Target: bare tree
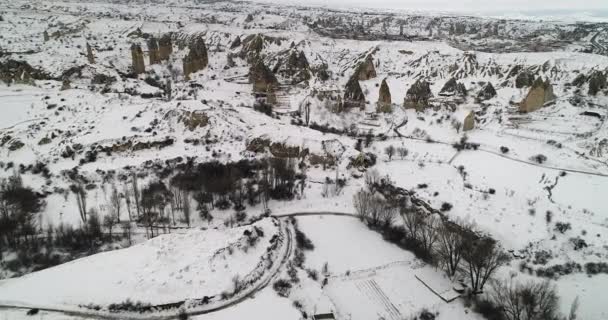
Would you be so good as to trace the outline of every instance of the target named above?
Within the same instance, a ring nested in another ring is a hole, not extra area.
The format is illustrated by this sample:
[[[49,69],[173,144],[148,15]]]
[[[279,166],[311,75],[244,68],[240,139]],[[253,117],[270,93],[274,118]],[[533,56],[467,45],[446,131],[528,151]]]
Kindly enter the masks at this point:
[[[129,244],[130,246],[132,243],[131,237],[132,233],[132,227],[131,222],[127,221],[126,221],[122,223],[121,222],[121,227],[125,236],[126,236]]]
[[[138,218],[141,216],[140,197],[140,193],[138,188],[137,177],[135,173],[133,173],[132,176],[132,191],[135,202],[137,216]]]
[[[354,195],[353,200],[354,207],[361,221],[366,221],[370,213],[371,208],[373,199],[372,194],[365,190],[360,190]]]
[[[128,214],[129,220],[130,221],[132,221],[131,206],[131,192],[129,188],[128,184],[125,183],[123,189],[124,196],[125,200],[125,206]]]
[[[505,319],[510,320],[536,320],[559,319],[558,312],[559,304],[559,300],[554,286],[550,284],[549,279],[541,283],[532,281],[525,283],[516,283],[512,280],[506,284],[497,281],[493,283],[493,290],[491,290],[490,297],[493,303],[498,306]]]
[[[78,208],[82,222],[85,223],[87,222],[87,218],[86,195],[86,191],[82,183],[78,182],[77,184],[71,185],[70,190],[75,194]]]
[[[470,279],[471,287],[474,294],[482,291],[485,284],[491,277],[497,268],[509,261],[509,257],[496,242],[494,239],[488,238],[479,238],[474,240],[470,239],[466,242],[463,257],[466,263]]]
[[[110,207],[112,211],[112,212],[115,216],[117,222],[120,222],[121,202],[121,196],[118,191],[115,185],[113,185],[112,188],[112,192],[110,196]]]
[[[365,183],[368,189],[373,193],[374,191],[374,186],[379,183],[380,183],[381,179],[378,170],[374,169],[371,169],[366,172],[364,177],[365,179]]]
[[[114,227],[117,223],[117,221],[114,216],[110,214],[111,215],[108,215],[104,216],[103,223],[104,227],[108,230],[110,241],[112,238],[112,231]]]
[[[404,225],[410,237],[414,239],[418,239],[419,235],[419,231],[425,222],[425,214],[417,210],[413,207],[403,207],[400,212],[403,220],[404,221]]]
[[[183,203],[182,204],[182,209],[184,217],[184,219],[188,227],[190,227],[191,219],[191,212],[190,199],[190,195],[188,191],[186,191],[183,196],[182,199]]]
[[[429,215],[424,221],[419,229],[419,234],[418,238],[423,249],[427,252],[431,252],[432,249],[438,238],[439,231],[438,233],[439,226],[438,219],[433,215]]]
[[[438,237],[438,244],[436,252],[447,274],[450,278],[454,277],[458,269],[462,257],[465,244],[465,231],[458,226],[450,222],[443,222],[439,228]]]
[[[391,160],[392,162],[392,158],[395,153],[396,150],[394,146],[392,145],[391,145],[386,148],[385,149],[385,153],[388,157],[390,162]]]
[[[399,147],[398,149],[397,147],[397,151],[402,161],[409,153],[408,149],[407,149],[404,147]]]

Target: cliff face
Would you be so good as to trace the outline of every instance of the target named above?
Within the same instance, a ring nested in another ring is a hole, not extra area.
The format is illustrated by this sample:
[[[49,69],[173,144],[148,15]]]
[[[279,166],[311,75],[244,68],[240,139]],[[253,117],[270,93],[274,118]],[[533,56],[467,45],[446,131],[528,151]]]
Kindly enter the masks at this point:
[[[520,103],[519,108],[519,112],[532,112],[537,110],[543,107],[545,103],[557,99],[553,92],[553,87],[548,79],[544,80],[539,77],[534,82],[532,86],[525,99]]]
[[[159,47],[157,39],[153,37],[152,37],[148,40],[147,47],[148,45],[149,59],[149,64],[152,65],[157,64],[161,62],[159,51]]]
[[[441,90],[439,94],[441,96],[458,96],[463,97],[467,95],[467,90],[463,83],[457,82],[455,78],[450,78],[445,84]]]
[[[204,39],[199,38],[189,45],[189,51],[188,55],[184,58],[183,63],[184,74],[189,80],[190,74],[200,71],[207,67],[208,63],[208,55],[207,50]]]
[[[497,94],[497,93],[493,85],[489,82],[488,81],[482,88],[478,94],[477,97],[480,101],[483,101],[488,100],[494,98]]]
[[[137,74],[141,74],[145,72],[145,68],[144,57],[142,49],[140,45],[138,44],[134,44],[131,46],[132,68],[134,73]]]

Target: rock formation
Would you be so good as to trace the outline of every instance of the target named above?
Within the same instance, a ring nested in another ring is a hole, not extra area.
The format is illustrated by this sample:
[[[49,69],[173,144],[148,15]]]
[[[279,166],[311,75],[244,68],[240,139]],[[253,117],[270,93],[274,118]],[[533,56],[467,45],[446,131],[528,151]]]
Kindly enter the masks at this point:
[[[345,89],[343,103],[343,108],[346,109],[357,108],[364,109],[365,105],[365,97],[363,92],[361,88],[357,76],[353,75],[346,84]]]
[[[169,60],[170,57],[173,52],[173,46],[172,39],[170,34],[165,34],[160,38],[158,42],[159,46],[159,58],[161,61],[165,61]]]
[[[588,80],[589,84],[588,93],[589,95],[593,95],[595,96],[601,90],[606,88],[607,86],[607,76],[601,72],[597,71],[595,71],[589,76]]]
[[[453,116],[456,122],[460,124],[463,131],[469,131],[474,129],[475,125],[475,116],[473,111],[465,109],[461,109],[456,111]]]
[[[534,76],[531,72],[525,71],[521,71],[517,76],[515,80],[515,84],[516,88],[521,88],[528,87],[532,86],[532,85],[534,81]]]
[[[358,80],[363,81],[371,79],[376,77],[377,76],[373,60],[373,58],[371,54],[367,56],[365,60],[358,65],[355,74],[358,79]]]
[[[86,44],[87,55],[87,59],[90,65],[95,63],[95,58],[93,54],[92,48],[88,42]]]
[[[140,45],[138,44],[134,44],[131,46],[132,66],[133,72],[136,74],[141,74],[145,72],[145,68],[144,57],[143,52]]]
[[[45,30],[43,34],[43,36],[44,42],[48,42],[50,39],[50,37],[47,31]]]
[[[230,47],[230,49],[234,49],[240,46],[241,46],[241,38],[238,36],[237,36],[232,43]]]
[[[524,100],[519,104],[519,112],[532,112],[537,110],[543,107],[545,103],[557,99],[553,92],[553,88],[551,84],[548,79],[544,80],[540,77],[534,81],[528,94]]]
[[[477,98],[481,101],[483,101],[491,99],[497,95],[497,93],[495,89],[491,83],[487,82],[482,88],[478,94]]]
[[[8,84],[13,83],[21,83],[30,84],[34,80],[48,80],[52,78],[49,75],[42,71],[33,67],[26,62],[9,59],[0,63],[0,80]]]
[[[149,58],[149,64],[152,65],[161,63],[159,48],[158,40],[154,37],[150,37],[147,42]]]
[[[439,94],[441,96],[454,96],[465,97],[467,94],[467,90],[463,83],[457,82],[455,78],[450,78],[445,84],[441,90]]]
[[[272,104],[276,103],[276,99],[275,92],[279,85],[278,81],[276,77],[268,68],[261,59],[257,59],[252,65],[250,69],[249,76],[249,80],[253,85],[253,92],[256,97],[259,98],[265,97],[267,103]]]
[[[390,90],[385,78],[383,80],[380,86],[379,92],[379,96],[377,104],[377,112],[381,112],[388,113],[392,112],[392,100]]]
[[[195,73],[206,68],[208,64],[208,55],[207,50],[204,39],[199,38],[192,42],[189,46],[189,51],[188,55],[184,58],[183,63],[184,74],[187,79],[189,79],[190,74]]]
[[[292,84],[297,84],[310,79],[311,75],[308,61],[304,53],[304,52],[291,49],[289,55],[285,61],[281,61],[274,67],[274,72],[279,74],[283,77],[290,78]]]
[[[423,80],[417,80],[408,90],[405,97],[404,102],[404,108],[408,109],[412,108],[417,110],[415,111],[420,111],[427,107],[429,99],[432,98],[432,94],[429,83]]]
[[[71,83],[69,79],[65,79],[62,81],[62,85],[60,90],[63,91],[71,89]]]

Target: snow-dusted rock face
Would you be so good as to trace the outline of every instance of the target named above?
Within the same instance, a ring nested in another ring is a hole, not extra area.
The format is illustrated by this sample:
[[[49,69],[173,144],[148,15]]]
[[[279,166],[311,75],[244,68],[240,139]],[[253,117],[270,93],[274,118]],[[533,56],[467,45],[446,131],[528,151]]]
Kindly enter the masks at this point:
[[[379,89],[379,97],[377,103],[377,108],[378,112],[390,113],[392,110],[392,101],[390,89],[387,83],[386,79],[383,79]]]
[[[143,51],[140,45],[138,44],[133,44],[131,47],[132,71],[136,74],[141,74],[145,72],[145,65]]]

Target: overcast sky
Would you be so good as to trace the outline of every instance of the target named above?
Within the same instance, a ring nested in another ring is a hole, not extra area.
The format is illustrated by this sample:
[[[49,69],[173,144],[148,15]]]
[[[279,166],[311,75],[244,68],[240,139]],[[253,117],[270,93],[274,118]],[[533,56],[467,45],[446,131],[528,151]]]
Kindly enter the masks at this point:
[[[534,1],[528,0],[252,0],[259,2],[270,2],[287,4],[310,5],[316,5],[345,8],[346,7],[357,7],[362,8],[366,7],[392,9],[399,9],[419,11],[454,12],[469,13],[487,13],[498,14],[527,13],[534,12],[539,15],[558,15],[571,14],[575,11],[579,13],[583,12],[588,15],[593,16],[608,16],[608,0],[538,0]]]

